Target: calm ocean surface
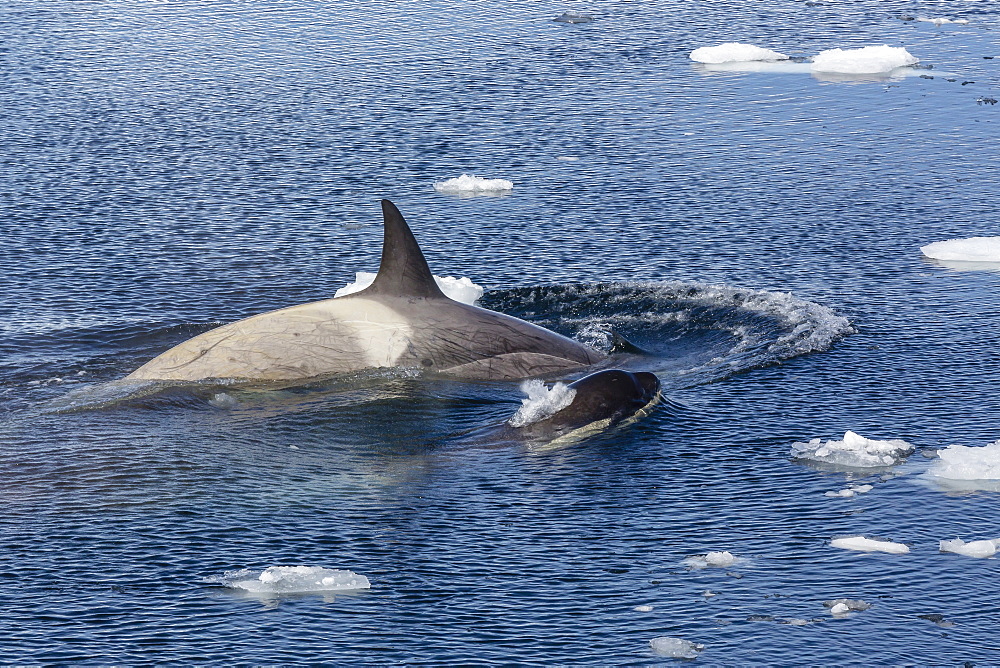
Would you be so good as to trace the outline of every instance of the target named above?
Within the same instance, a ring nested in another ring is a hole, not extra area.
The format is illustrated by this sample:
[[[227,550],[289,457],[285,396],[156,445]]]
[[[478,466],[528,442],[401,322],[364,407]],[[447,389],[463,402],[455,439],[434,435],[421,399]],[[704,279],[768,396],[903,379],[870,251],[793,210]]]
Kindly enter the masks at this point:
[[[1000,561],[938,552],[938,540],[1000,538],[999,493],[942,486],[926,474],[935,450],[954,444],[980,447],[1000,438],[1000,271],[962,271],[923,258],[919,247],[938,240],[998,234],[1000,107],[982,101],[1000,96],[1000,4],[989,2],[654,2],[266,2],[9,0],[0,14],[0,663],[647,664],[674,659],[654,654],[648,641],[665,635],[704,644],[699,661],[717,664],[1000,664]],[[437,275],[467,276],[488,290],[481,304],[589,341],[610,324],[653,354],[639,365],[660,375],[667,402],[635,424],[561,448],[483,442],[474,435],[509,418],[524,396],[516,383],[460,383],[390,371],[284,389],[196,386],[123,400],[106,385],[189,336],[255,313],[321,299],[379,263],[383,196],[401,207]],[[903,46],[926,67],[895,78],[710,71],[687,58],[693,48],[745,41],[803,58],[834,47]],[[360,592],[252,595],[219,583],[228,571],[298,565],[355,571],[372,582]],[[846,430],[916,446],[906,463],[873,471],[816,467],[790,457],[795,441],[842,439]],[[505,197],[458,197],[434,191],[433,183],[465,173],[513,181]],[[909,554],[858,553],[829,545],[844,535],[878,536],[910,546]],[[740,559],[728,568],[689,569],[684,559],[724,549]],[[863,599],[872,608],[835,619],[822,603],[835,598]],[[824,495],[863,482],[874,488],[848,499]],[[591,15],[593,22],[554,22],[567,9]],[[913,17],[968,19],[940,27]]]

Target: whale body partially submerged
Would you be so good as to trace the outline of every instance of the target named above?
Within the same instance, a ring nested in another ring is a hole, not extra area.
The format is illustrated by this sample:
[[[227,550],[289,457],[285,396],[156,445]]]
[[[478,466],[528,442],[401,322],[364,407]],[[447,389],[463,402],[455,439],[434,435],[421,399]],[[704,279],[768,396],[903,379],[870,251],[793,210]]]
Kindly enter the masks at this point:
[[[378,274],[370,287],[353,294],[265,313],[213,329],[171,348],[128,375],[125,380],[190,382],[208,379],[228,379],[240,381],[294,381],[384,367],[411,367],[458,378],[492,380],[529,378],[582,368],[603,361],[604,354],[549,330],[506,315],[455,301],[442,294],[410,229],[397,208],[389,200],[381,200],[384,222],[384,246]]]

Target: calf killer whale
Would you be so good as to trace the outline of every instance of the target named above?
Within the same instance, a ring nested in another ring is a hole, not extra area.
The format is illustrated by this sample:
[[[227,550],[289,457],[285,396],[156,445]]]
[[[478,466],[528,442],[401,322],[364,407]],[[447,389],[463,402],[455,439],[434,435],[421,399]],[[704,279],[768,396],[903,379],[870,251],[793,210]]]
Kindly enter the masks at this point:
[[[660,398],[660,382],[656,375],[648,372],[631,372],[619,369],[606,369],[590,374],[562,388],[563,394],[571,397],[571,401],[563,407],[549,414],[544,414],[533,420],[519,421],[520,412],[505,425],[494,432],[493,438],[540,443],[557,443],[577,440],[588,435],[643,416]]]
[[[523,379],[582,368],[603,361],[604,354],[554,332],[506,315],[454,301],[441,293],[411,230],[397,208],[389,200],[381,200],[384,222],[384,244],[379,270],[372,285],[353,294],[264,313],[213,329],[171,348],[128,375],[125,380],[190,382],[211,379],[246,381],[294,381],[384,367],[411,367],[458,378],[486,380]]]

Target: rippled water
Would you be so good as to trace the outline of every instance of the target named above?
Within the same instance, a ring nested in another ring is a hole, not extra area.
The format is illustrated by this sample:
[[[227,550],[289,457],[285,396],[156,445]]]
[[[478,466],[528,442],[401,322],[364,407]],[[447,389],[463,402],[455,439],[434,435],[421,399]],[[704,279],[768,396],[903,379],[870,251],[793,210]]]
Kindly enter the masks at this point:
[[[0,657],[7,663],[654,663],[649,640],[670,635],[706,645],[700,660],[721,663],[999,663],[997,560],[938,553],[938,540],[1000,538],[996,492],[947,492],[924,477],[933,450],[955,443],[977,447],[998,439],[999,272],[957,270],[922,259],[919,246],[943,239],[997,235],[997,107],[981,101],[1000,94],[1000,10],[980,2],[735,3],[595,2],[576,8],[548,2],[43,2],[7,2],[0,10],[0,230],[0,555]],[[488,288],[483,304],[601,346],[601,329],[611,324],[651,354],[627,363],[659,374],[667,398],[652,416],[561,449],[491,442],[481,435],[513,414],[523,396],[515,383],[462,383],[398,373],[377,373],[286,388],[198,386],[123,399],[109,384],[175,343],[237,317],[327,297],[379,262],[381,196],[395,200],[412,225],[435,273],[469,277]],[[801,58],[835,47],[904,46],[928,68],[897,78],[812,77],[807,73],[709,71],[687,59],[691,49],[728,41],[751,42]],[[822,471],[789,458],[793,441],[840,438],[849,429],[869,437],[906,440],[918,448],[906,464],[873,472]],[[350,570],[371,580],[370,591],[251,596],[219,585],[226,572],[285,565]],[[513,181],[509,196],[462,198],[436,192],[432,183],[464,173]],[[832,548],[830,539],[859,533],[909,544],[909,555],[861,554]],[[730,568],[687,569],[685,558],[723,549],[741,558]],[[861,598],[873,607],[836,620],[822,602]],[[875,487],[852,498],[825,497],[851,481]],[[969,24],[936,26],[900,16],[968,18]],[[551,20],[575,8],[595,19],[575,25]]]

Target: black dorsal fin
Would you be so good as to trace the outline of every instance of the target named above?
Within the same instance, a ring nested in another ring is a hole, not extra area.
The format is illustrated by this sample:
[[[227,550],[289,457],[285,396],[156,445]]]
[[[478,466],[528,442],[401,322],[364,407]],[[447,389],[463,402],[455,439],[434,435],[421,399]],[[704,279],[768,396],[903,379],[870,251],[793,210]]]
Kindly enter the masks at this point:
[[[370,295],[399,296],[425,298],[446,298],[438,286],[418,245],[409,227],[396,206],[388,200],[381,200],[384,219],[384,242],[380,266],[374,282],[362,292]]]

